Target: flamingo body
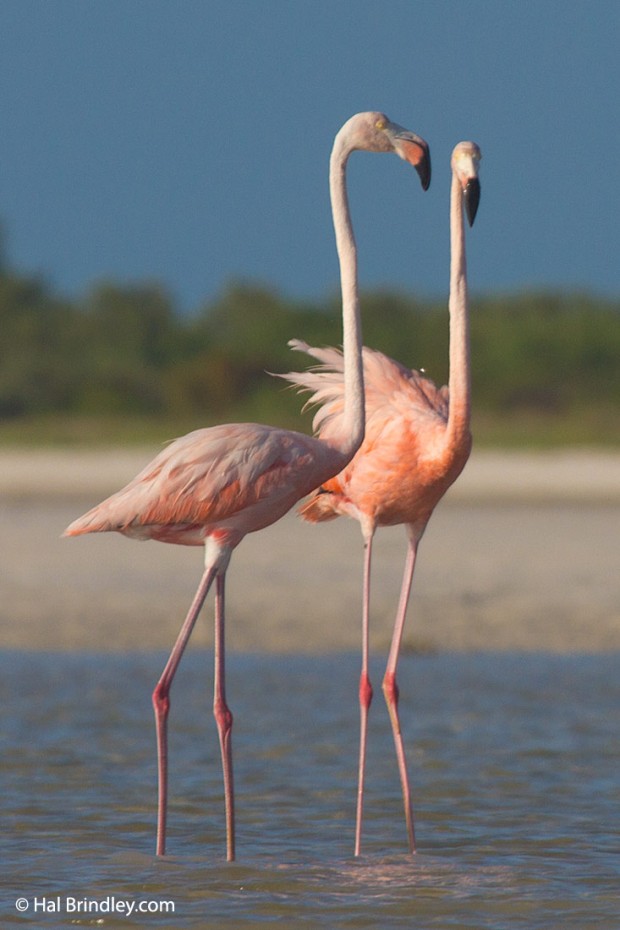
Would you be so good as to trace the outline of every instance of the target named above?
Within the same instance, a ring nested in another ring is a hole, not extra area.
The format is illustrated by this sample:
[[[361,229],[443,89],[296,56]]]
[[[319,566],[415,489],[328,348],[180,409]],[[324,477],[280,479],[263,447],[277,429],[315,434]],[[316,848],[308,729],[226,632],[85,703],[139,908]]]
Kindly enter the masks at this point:
[[[478,177],[480,151],[476,143],[462,142],[455,147],[451,158],[452,178],[450,194],[450,310],[449,385],[439,388],[419,372],[407,368],[379,352],[362,347],[366,420],[365,437],[358,451],[344,468],[321,486],[299,510],[309,522],[322,522],[344,514],[359,520],[365,547],[362,607],[362,666],[359,685],[360,729],[355,854],[360,855],[368,714],[373,695],[369,674],[369,615],[372,540],[377,527],[404,524],[409,541],[397,613],[383,683],[383,689],[391,722],[402,789],[409,849],[415,853],[415,835],[412,805],[398,705],[397,667],[418,546],[434,508],[464,468],[471,450],[469,329],[463,203],[471,226],[478,207],[480,192]],[[343,356],[336,349],[311,347],[295,339],[289,345],[314,357],[321,364],[304,372],[293,372],[280,376],[311,394],[308,403],[320,405],[313,424],[316,433],[326,441],[341,430],[344,395]]]
[[[372,533],[376,527],[418,523],[428,520],[438,502],[465,466],[472,445],[469,430],[453,445],[446,447],[445,434],[449,408],[449,391],[447,386],[437,388],[433,381],[391,359],[380,352],[364,347],[363,352],[366,416],[365,438],[355,457],[335,476],[322,484],[320,492],[312,496],[299,510],[308,522],[320,522],[344,515],[355,518]],[[322,403],[312,426],[325,439],[337,431],[343,403],[342,384],[342,354],[338,350],[312,348],[300,341],[293,341],[292,347],[311,355],[323,363],[317,369],[295,375],[296,383],[313,392],[309,403]]]
[[[343,364],[343,408],[339,427],[329,439],[313,438],[300,433],[252,423],[223,425],[195,431],[172,442],[130,483],[68,526],[64,535],[75,536],[93,532],[115,531],[133,538],[204,547],[205,568],[198,588],[153,695],[158,753],[158,819],[156,853],[165,854],[166,836],[168,764],[168,721],[171,685],[205,598],[215,581],[214,713],[219,735],[224,783],[227,860],[235,859],[234,794],[231,737],[233,719],[225,698],[225,576],[232,552],[246,534],[262,529],[280,519],[297,501],[342,469],[358,449],[365,433],[361,326],[358,289],[357,254],[346,194],[346,166],[352,151],[393,152],[415,167],[425,190],[430,182],[430,160],[427,142],[389,120],[384,114],[372,111],[352,116],[337,133],[330,158],[330,192],[341,279],[344,359]]]
[[[279,519],[305,494],[309,492],[344,459],[335,447],[304,434],[253,423],[223,425],[194,431],[172,442],[127,485],[72,523],[64,535],[73,536],[94,532],[116,531],[134,539],[154,539],[162,542],[201,546],[210,535],[233,549],[247,533],[262,529]]]

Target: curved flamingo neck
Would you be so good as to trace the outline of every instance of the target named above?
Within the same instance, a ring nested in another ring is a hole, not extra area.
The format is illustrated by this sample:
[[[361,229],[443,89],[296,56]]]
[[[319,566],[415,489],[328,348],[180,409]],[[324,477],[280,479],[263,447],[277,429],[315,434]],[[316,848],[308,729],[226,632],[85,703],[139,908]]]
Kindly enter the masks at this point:
[[[453,170],[450,201],[450,243],[451,247],[449,308],[450,320],[449,359],[449,412],[446,433],[446,442],[453,448],[460,446],[466,440],[469,444],[471,400],[469,332],[469,317],[464,225],[463,216],[463,193],[459,179]]]
[[[347,124],[337,135],[331,153],[329,179],[333,219],[340,269],[342,300],[344,376],[344,405],[343,432],[336,446],[348,461],[363,442],[365,427],[364,386],[363,377],[361,320],[357,266],[357,250],[351,221],[346,188],[346,168],[348,159],[354,147],[348,139]]]

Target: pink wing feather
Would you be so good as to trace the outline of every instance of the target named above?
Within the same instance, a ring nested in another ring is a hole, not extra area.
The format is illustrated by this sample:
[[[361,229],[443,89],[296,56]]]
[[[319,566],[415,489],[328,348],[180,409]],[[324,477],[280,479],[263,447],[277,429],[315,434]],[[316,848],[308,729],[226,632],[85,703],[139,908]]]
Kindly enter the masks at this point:
[[[380,417],[383,422],[391,409],[395,416],[403,414],[410,415],[414,411],[420,416],[439,416],[444,420],[448,419],[449,395],[447,386],[438,389],[434,382],[415,370],[409,369],[379,351],[364,347],[363,354],[367,435],[372,432],[373,418]],[[294,350],[304,352],[321,363],[303,372],[289,372],[278,376],[290,382],[301,390],[311,392],[305,407],[319,405],[313,420],[313,430],[325,440],[340,432],[344,405],[344,376],[342,351],[334,348],[314,348],[300,340],[292,340],[288,343]]]

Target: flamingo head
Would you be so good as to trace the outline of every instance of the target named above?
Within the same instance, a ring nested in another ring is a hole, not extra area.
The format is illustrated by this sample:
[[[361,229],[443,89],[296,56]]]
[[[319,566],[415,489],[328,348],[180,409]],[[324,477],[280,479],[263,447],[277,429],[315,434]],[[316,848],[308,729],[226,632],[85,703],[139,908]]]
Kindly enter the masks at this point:
[[[427,142],[418,135],[391,121],[385,114],[375,111],[368,111],[352,117],[344,127],[350,135],[351,147],[376,152],[393,152],[413,166],[419,175],[423,189],[427,190],[430,184],[431,176],[430,150]]]
[[[466,212],[470,226],[473,226],[480,200],[480,184],[478,175],[479,163],[482,156],[478,145],[469,141],[459,143],[453,150],[451,163],[453,171],[460,183],[463,193]]]

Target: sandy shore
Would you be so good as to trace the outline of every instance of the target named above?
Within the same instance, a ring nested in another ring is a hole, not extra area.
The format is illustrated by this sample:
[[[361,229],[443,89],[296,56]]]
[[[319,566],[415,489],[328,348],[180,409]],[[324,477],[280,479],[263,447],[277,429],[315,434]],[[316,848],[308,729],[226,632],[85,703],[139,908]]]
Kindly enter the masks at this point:
[[[620,454],[599,452],[515,454],[475,453],[462,476],[436,511],[421,546],[405,642],[407,649],[500,650],[604,651],[620,649]],[[0,644],[6,648],[117,650],[170,648],[202,571],[201,550],[150,543],[137,543],[112,534],[70,540],[59,537],[70,520],[132,477],[155,452],[151,449],[125,451],[7,450],[0,452],[0,537],[2,545]],[[343,519],[318,527],[308,526],[291,515],[261,533],[248,536],[236,552],[228,575],[228,645],[238,650],[323,652],[338,649],[358,649],[361,564],[361,542],[357,523]],[[402,527],[378,532],[373,567],[372,649],[384,651],[389,643],[405,550]],[[211,643],[212,603],[208,603],[193,640],[202,646]]]
[[[620,502],[620,452],[562,450],[537,453],[474,451],[464,472],[450,491],[450,500],[490,502],[499,501],[581,501]],[[154,447],[142,449],[10,449],[0,450],[0,496],[9,498],[24,497],[92,497],[95,502],[119,488],[138,472],[159,450]]]

